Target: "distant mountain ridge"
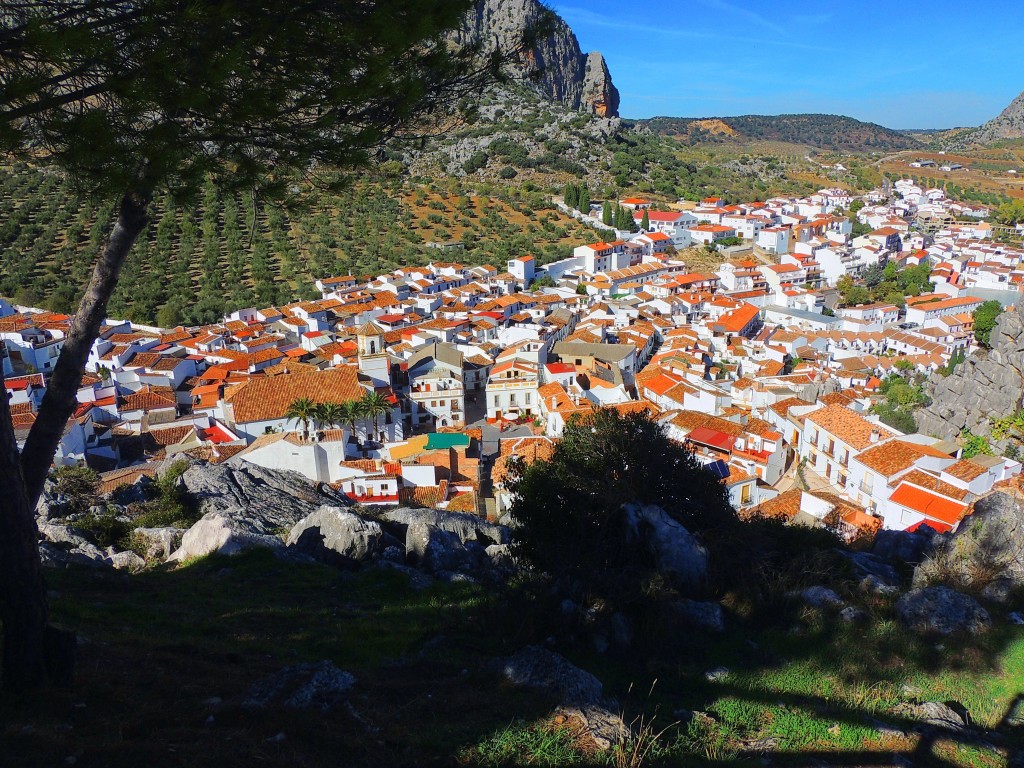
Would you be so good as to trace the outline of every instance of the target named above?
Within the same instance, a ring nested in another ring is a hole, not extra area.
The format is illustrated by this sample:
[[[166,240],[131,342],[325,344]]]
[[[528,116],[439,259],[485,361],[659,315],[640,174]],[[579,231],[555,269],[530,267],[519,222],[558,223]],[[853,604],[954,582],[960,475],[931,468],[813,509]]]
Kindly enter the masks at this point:
[[[974,146],[985,146],[998,141],[1024,138],[1024,92],[1022,92],[997,116],[978,128],[960,134],[947,144],[948,148],[953,150],[964,149]]]
[[[774,141],[805,145],[818,149],[857,152],[886,151],[914,149],[924,146],[917,139],[903,132],[844,116],[823,114],[787,114],[774,116],[766,115],[745,115],[729,117],[695,118],[656,117],[637,122],[646,125],[653,131],[662,135],[677,136],[692,143],[710,140],[740,139]]]
[[[479,0],[467,17],[459,39],[481,43],[486,52],[498,49],[506,51],[514,49],[521,43],[524,31],[542,20],[549,20],[550,32],[542,38],[511,67],[511,74],[527,81],[544,98],[572,109],[592,113],[602,117],[618,117],[619,93],[614,85],[605,60],[599,52],[583,53],[575,35],[566,22],[536,0]]]

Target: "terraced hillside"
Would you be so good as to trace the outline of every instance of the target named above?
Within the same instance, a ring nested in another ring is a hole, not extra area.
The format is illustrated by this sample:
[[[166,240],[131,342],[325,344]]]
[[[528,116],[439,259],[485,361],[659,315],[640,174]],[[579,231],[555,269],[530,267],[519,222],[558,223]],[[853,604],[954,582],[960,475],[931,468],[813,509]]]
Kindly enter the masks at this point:
[[[256,204],[250,197],[222,197],[210,186],[192,208],[183,208],[164,196],[156,201],[153,223],[130,257],[111,304],[111,315],[163,324],[215,322],[226,311],[245,306],[273,304],[311,295],[313,278],[329,274],[374,274],[405,264],[425,264],[430,258],[500,265],[510,257],[533,252],[543,263],[569,254],[572,246],[592,237],[589,228],[557,211],[538,190],[446,180],[442,183],[403,183],[397,178],[362,178],[354,181],[338,193],[309,189],[299,210]],[[57,175],[20,166],[0,176],[0,294],[22,303],[69,312],[75,305],[111,221],[112,205],[73,195]],[[449,243],[456,250],[436,251],[430,243]]]

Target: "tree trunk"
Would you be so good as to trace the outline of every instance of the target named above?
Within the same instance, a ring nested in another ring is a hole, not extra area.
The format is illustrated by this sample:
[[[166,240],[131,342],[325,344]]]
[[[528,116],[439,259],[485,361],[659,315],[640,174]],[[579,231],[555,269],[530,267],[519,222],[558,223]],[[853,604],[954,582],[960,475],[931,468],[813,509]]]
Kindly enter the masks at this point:
[[[48,610],[38,551],[38,532],[25,489],[18,450],[6,391],[2,386],[4,379],[0,370],[0,484],[4,489],[0,496],[0,513],[2,520],[0,527],[0,617],[3,621],[2,683],[4,688],[10,690],[25,690],[36,686],[46,679],[45,657],[43,652]]]
[[[74,410],[85,362],[97,336],[124,260],[147,222],[147,210],[152,195],[148,192],[129,192],[122,198],[116,223],[104,247],[62,349],[37,416],[20,457],[10,415],[10,410],[0,371],[0,561],[0,619],[3,623],[2,684],[6,690],[27,691],[47,683],[69,684],[73,673],[75,641],[73,634],[50,627],[46,592],[38,549],[39,534],[35,519],[35,508],[68,419]]]
[[[30,507],[34,507],[42,491],[44,483],[66,425],[76,406],[76,397],[90,350],[106,317],[107,305],[116,285],[123,264],[132,246],[148,222],[148,211],[151,195],[149,191],[135,190],[125,194],[120,203],[118,217],[97,263],[66,338],[37,415],[22,452],[21,461],[27,498]]]

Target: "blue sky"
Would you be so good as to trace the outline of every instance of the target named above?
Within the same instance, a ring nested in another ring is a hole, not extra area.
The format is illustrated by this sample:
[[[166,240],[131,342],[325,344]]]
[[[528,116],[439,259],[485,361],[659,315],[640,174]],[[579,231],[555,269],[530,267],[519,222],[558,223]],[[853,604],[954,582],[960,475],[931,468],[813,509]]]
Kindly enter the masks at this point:
[[[937,128],[978,125],[998,114],[1024,87],[1020,57],[1024,44],[1024,4],[1019,0],[869,0],[837,2],[774,0],[549,0],[548,4],[564,17],[576,34],[584,51],[601,50],[621,95],[620,113],[629,119],[659,115],[693,117],[811,112],[843,114],[895,128]]]

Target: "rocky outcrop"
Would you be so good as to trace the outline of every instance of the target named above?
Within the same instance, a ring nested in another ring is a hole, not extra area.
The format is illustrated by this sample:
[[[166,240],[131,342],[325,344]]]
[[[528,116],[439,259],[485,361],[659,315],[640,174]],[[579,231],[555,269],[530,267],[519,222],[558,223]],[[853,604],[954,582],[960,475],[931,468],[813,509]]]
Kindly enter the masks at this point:
[[[1022,92],[996,117],[974,130],[960,135],[950,143],[949,149],[963,149],[973,146],[990,144],[997,141],[1013,139],[1018,139],[1024,137],[1024,92]]]
[[[350,503],[330,488],[315,486],[297,473],[267,469],[241,461],[221,464],[196,463],[187,469],[178,481],[204,516],[182,536],[181,546],[167,559],[177,562],[213,553],[232,554],[255,547],[279,548],[284,545],[278,535],[282,530],[287,530],[323,505],[343,506]]]
[[[896,616],[904,626],[914,631],[928,634],[949,635],[957,633],[968,633],[973,634],[987,630],[991,625],[991,616],[974,598],[943,586],[937,586],[920,589],[915,589],[901,597],[896,604]]]
[[[349,565],[368,561],[383,553],[388,546],[397,545],[397,541],[385,533],[377,522],[364,519],[338,507],[324,506],[303,519],[292,528],[286,542],[287,546],[292,547],[319,560],[336,565]]]
[[[603,117],[618,117],[619,96],[603,58],[598,52],[586,54],[581,51],[577,38],[563,19],[544,8],[538,0],[478,0],[473,11],[467,15],[465,26],[457,38],[462,42],[480,43],[486,53],[494,50],[511,51],[523,48],[524,35],[531,27],[546,31],[521,54],[511,69],[511,76],[533,86],[543,97],[571,108],[593,113]]]
[[[921,563],[914,571],[914,586],[921,586],[944,581],[956,587],[970,590],[981,589],[995,583],[1001,583],[1007,591],[1024,585],[1024,513],[1019,502],[1004,492],[996,492],[976,502],[973,514],[962,522],[955,533],[941,539],[933,556]]]
[[[974,352],[947,377],[933,376],[927,386],[931,404],[916,413],[919,432],[947,439],[956,437],[965,427],[977,435],[990,436],[990,417],[1013,414],[1021,408],[1024,397],[1024,317],[1021,313],[1024,303],[1018,303],[1017,308],[1003,312],[998,318],[991,335],[992,349]],[[997,442],[996,446],[1001,450],[1006,446]]]

